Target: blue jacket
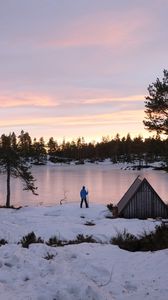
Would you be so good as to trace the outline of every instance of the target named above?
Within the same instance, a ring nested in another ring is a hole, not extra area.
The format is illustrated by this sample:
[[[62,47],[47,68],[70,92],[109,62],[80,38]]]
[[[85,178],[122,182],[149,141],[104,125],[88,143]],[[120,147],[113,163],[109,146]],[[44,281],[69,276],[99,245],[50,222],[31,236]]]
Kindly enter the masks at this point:
[[[80,197],[82,198],[86,198],[86,197],[88,193],[88,190],[87,192],[85,188],[82,188],[80,192]]]

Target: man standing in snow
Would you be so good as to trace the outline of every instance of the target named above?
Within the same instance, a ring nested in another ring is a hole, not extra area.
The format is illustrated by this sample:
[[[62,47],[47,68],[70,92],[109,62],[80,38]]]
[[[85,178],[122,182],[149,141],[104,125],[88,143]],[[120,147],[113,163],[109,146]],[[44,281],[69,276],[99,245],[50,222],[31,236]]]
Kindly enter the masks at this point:
[[[80,208],[82,208],[83,200],[85,203],[87,209],[89,207],[88,204],[86,197],[88,195],[88,191],[86,191],[85,186],[83,186],[80,192],[81,201],[80,206]]]

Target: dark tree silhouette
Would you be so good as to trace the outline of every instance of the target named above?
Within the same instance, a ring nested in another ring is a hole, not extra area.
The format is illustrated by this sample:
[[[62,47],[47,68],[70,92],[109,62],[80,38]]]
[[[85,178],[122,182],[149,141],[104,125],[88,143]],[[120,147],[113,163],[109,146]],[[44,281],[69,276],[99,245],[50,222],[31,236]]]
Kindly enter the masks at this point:
[[[37,195],[36,191],[37,189],[34,184],[35,180],[30,171],[30,167],[31,166],[27,165],[26,159],[22,156],[18,150],[15,137],[15,134],[11,134],[7,136],[3,134],[1,137],[0,144],[0,171],[7,174],[7,190],[6,203],[6,207],[10,207],[10,198],[11,192],[10,185],[11,177],[18,178],[20,178],[23,182],[24,186],[24,190],[29,190],[35,195]]]
[[[43,137],[41,137],[38,142],[35,137],[35,139],[34,139],[32,147],[32,157],[34,160],[34,164],[38,165],[45,164],[47,159],[47,153],[45,147],[45,143]]]
[[[32,141],[30,136],[28,132],[24,132],[23,129],[18,137],[18,148],[21,155],[28,158],[31,156],[32,156]]]
[[[146,128],[150,131],[156,131],[158,135],[159,134],[161,133],[168,134],[168,71],[164,70],[163,72],[164,76],[162,80],[162,82],[158,77],[156,81],[157,82],[152,83],[148,88],[149,96],[146,97],[145,105],[146,109],[145,111],[146,115],[147,115],[146,120],[143,121]]]
[[[51,137],[48,142],[47,144],[48,150],[48,154],[51,155],[56,153],[54,152],[56,152],[58,148],[58,144],[57,141],[55,141],[53,137]]]

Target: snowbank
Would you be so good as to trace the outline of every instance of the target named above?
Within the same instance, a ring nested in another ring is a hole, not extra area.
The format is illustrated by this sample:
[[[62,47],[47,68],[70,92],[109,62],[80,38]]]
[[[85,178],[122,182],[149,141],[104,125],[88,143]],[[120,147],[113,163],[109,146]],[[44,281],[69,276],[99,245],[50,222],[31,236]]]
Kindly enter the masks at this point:
[[[139,252],[133,253],[122,250],[116,246],[109,244],[110,239],[118,232],[126,228],[130,233],[137,234],[154,229],[157,223],[153,220],[143,220],[110,219],[105,217],[110,214],[104,205],[92,205],[89,209],[83,208],[81,210],[77,204],[66,204],[50,207],[26,207],[19,210],[5,209],[0,209],[0,218],[1,222],[0,231],[0,239],[8,240],[8,244],[0,247],[0,288],[1,294],[0,299],[7,300],[21,300],[25,299],[34,300],[85,300],[89,299],[94,300],[111,300],[115,299],[120,300],[124,299],[135,300],[147,299],[152,300],[156,299],[163,300],[167,300],[168,289],[167,284],[168,254],[168,250],[164,250],[156,252],[147,252],[143,253]],[[34,231],[37,237],[41,236],[46,242],[51,236],[56,236],[60,239],[65,240],[75,239],[78,234],[91,235],[99,242],[95,244],[89,244],[85,243],[77,245],[70,245],[63,247],[50,247],[45,244],[31,244],[28,249],[23,247],[18,243],[23,236]],[[87,226],[88,222],[96,225]]]

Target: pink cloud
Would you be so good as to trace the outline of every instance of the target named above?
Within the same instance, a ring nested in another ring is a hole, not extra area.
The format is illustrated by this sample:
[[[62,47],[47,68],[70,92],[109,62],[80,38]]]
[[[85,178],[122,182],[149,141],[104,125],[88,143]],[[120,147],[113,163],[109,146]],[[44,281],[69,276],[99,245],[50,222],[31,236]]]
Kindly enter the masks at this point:
[[[17,91],[13,90],[9,91],[1,91],[0,96],[0,107],[4,108],[6,107],[10,108],[11,107],[23,107],[27,106],[32,107],[36,106],[41,107],[64,106],[67,105],[78,104],[76,105],[83,104],[88,104],[95,105],[97,104],[117,102],[144,101],[144,94],[126,95],[128,94],[122,95],[124,91],[118,92],[109,89],[91,88],[85,88],[69,86],[66,86],[66,88],[62,87],[55,87],[55,91],[36,92],[38,91]]]
[[[79,19],[75,19],[74,22],[67,27],[61,29],[61,36],[57,33],[51,35],[53,36],[45,37],[39,43],[48,47],[74,47],[97,46],[109,46],[114,48],[120,51],[120,47],[124,48],[131,43],[131,46],[139,44],[145,37],[145,31],[153,20],[149,18],[149,14],[148,17],[142,9],[142,12],[133,10],[133,11],[125,13],[121,13],[115,16],[112,12],[103,12],[92,15],[85,16]],[[139,31],[139,35],[137,37],[137,31]]]

